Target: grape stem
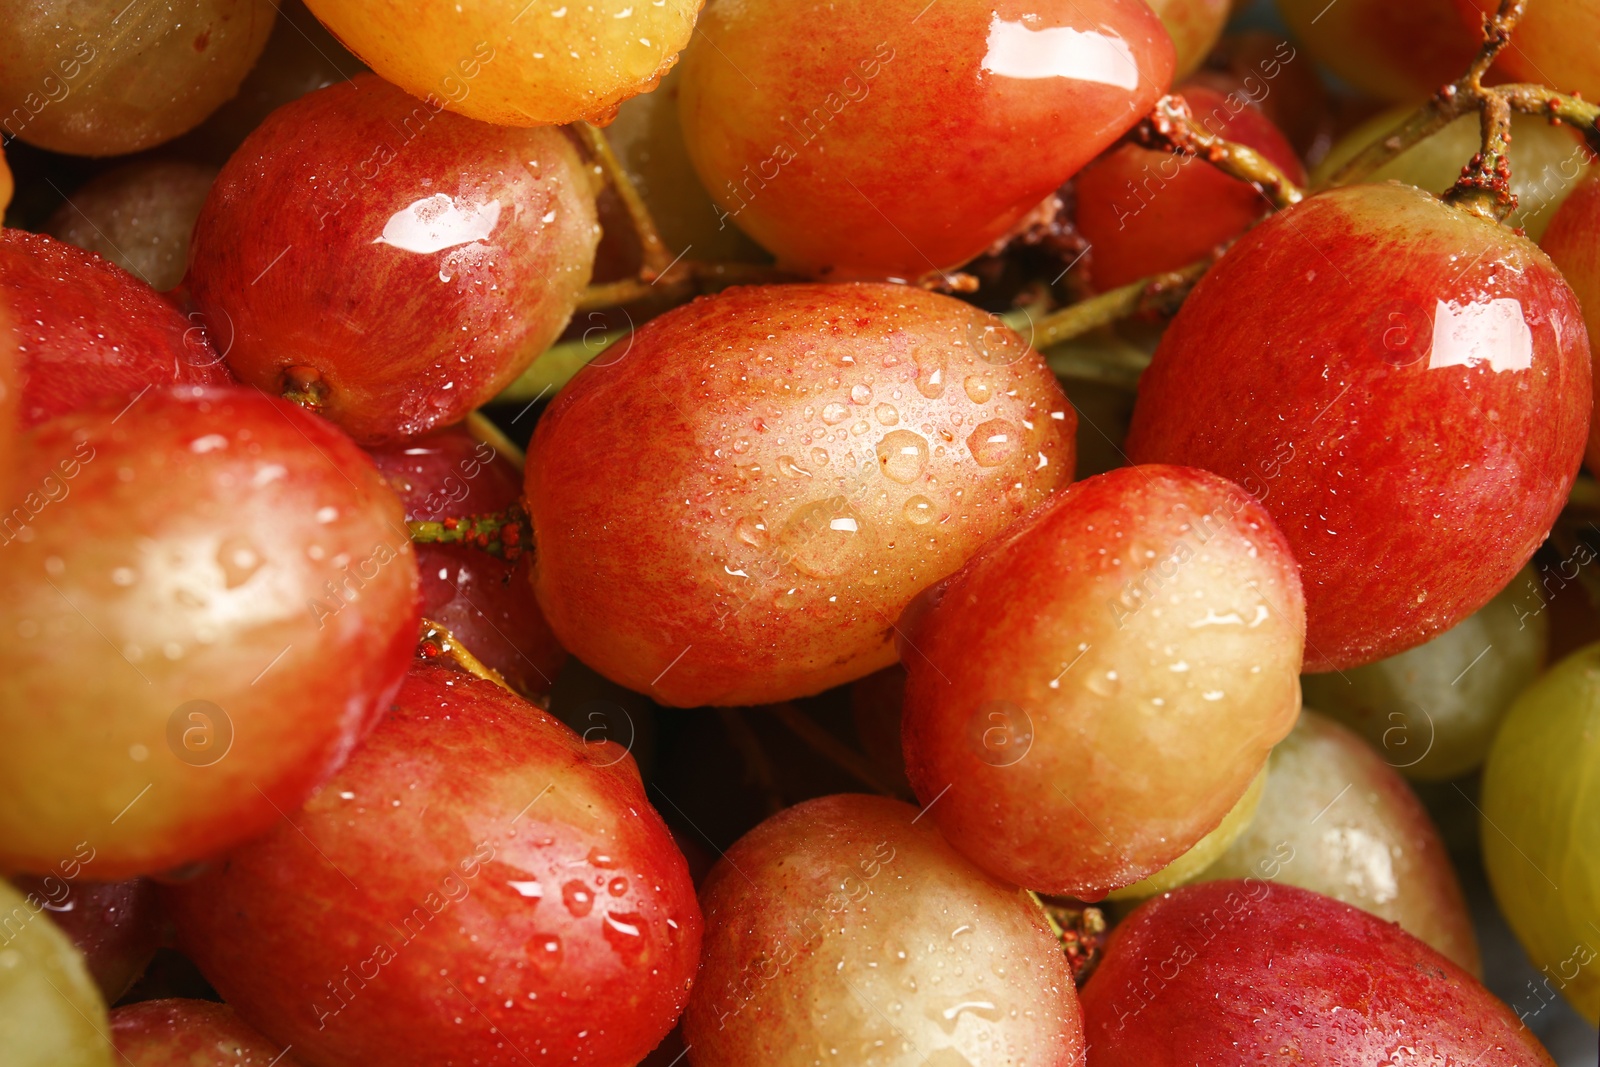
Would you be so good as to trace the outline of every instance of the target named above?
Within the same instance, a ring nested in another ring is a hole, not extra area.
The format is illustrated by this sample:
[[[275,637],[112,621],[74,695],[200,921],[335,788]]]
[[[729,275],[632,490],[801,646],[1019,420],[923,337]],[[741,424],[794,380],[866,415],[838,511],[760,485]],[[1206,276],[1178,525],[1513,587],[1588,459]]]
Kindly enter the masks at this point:
[[[710,292],[734,285],[776,283],[796,280],[793,275],[774,267],[758,264],[707,262],[682,259],[667,273],[655,279],[631,278],[588,286],[578,299],[577,310],[584,311],[616,307],[648,300],[658,300],[676,303],[700,290]]]
[[[504,510],[461,517],[451,517],[437,521],[411,521],[407,523],[413,544],[462,544],[509,561],[516,561],[533,545],[530,520],[526,510],[518,504]]]
[[[662,238],[658,227],[642,196],[622,165],[601,129],[587,122],[577,122],[573,127],[582,139],[602,173],[618,196],[628,214],[640,245],[642,261],[641,278],[646,283],[653,282],[667,274],[673,263],[673,257]]]
[[[1082,335],[1094,329],[1135,314],[1156,311],[1168,311],[1179,305],[1198,280],[1215,261],[1214,257],[1207,257],[1180,269],[1146,278],[1075,303],[1044,316],[1033,324],[1033,346],[1040,350]]]
[[[774,770],[753,730],[743,717],[750,709],[724,707],[716,709],[729,738],[744,760],[749,781],[758,787],[762,794],[769,816],[784,809],[787,805],[778,786]]]
[[[880,795],[907,800],[905,791],[887,784],[865,757],[836,738],[809,716],[789,702],[769,706],[774,716],[810,748]]]
[[[514,692],[501,674],[478,659],[449,629],[424,617],[421,621],[417,652],[423,659],[431,661],[444,658],[463,671],[480,679],[494,683],[510,692]]]
[[[1194,126],[1192,110],[1181,94],[1169,94],[1157,100],[1150,114],[1131,131],[1132,140],[1144,147],[1202,159],[1233,178],[1253,184],[1279,211],[1304,199],[1305,192],[1270,160],[1247,146],[1217,137]]]

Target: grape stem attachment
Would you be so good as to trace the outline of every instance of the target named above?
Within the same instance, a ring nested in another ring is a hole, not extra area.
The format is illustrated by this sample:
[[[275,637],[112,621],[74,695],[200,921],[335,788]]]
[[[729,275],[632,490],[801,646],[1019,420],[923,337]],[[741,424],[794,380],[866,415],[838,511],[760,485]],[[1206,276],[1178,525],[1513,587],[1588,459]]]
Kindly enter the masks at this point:
[[[1042,351],[1053,345],[1075,338],[1097,328],[1136,314],[1171,310],[1181,303],[1193,286],[1215,261],[1214,257],[1207,257],[1177,270],[1149,277],[1086,299],[1047,314],[1033,324],[1032,342],[1035,348]]]
[[[1253,184],[1279,211],[1304,199],[1305,192],[1287,175],[1263,155],[1244,145],[1226,140],[1196,127],[1189,104],[1181,94],[1169,94],[1158,100],[1149,114],[1129,133],[1132,140],[1143,147],[1167,151],[1180,156],[1198,157],[1231,177]]]
[[[422,659],[430,661],[444,659],[459,669],[480,679],[491,682],[510,692],[514,692],[501,674],[478,659],[449,629],[434,621],[422,618],[420,625],[417,653]]]
[[[436,521],[411,521],[407,524],[413,544],[459,544],[474,548],[512,563],[533,547],[531,524],[526,510],[518,504],[504,510],[461,517],[451,517]]]

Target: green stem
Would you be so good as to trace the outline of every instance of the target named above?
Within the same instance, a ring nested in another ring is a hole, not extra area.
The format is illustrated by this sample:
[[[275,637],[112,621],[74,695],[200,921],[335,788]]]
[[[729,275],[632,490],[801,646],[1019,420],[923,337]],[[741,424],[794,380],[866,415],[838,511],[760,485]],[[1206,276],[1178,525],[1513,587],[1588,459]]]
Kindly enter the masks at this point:
[[[527,370],[495,397],[491,403],[507,403],[528,404],[555,394],[581,369],[618,341],[631,335],[631,330],[619,329],[595,336],[558,343],[537,357]]]
[[[1137,313],[1170,309],[1177,306],[1215,260],[1206,258],[1174,271],[1140,280],[1095,296],[1050,313],[1034,324],[1034,348],[1042,350]]]
[[[1247,146],[1220,138],[1196,127],[1187,101],[1180,94],[1170,94],[1157,101],[1150,114],[1135,130],[1135,138],[1146,147],[1163,149],[1181,156],[1197,156],[1232,177],[1253,184],[1280,210],[1304,199],[1305,192],[1271,161]]]
[[[413,544],[459,544],[468,546],[509,561],[518,560],[533,544],[531,526],[527,512],[518,504],[503,511],[449,518],[438,521],[411,521],[407,523]]]

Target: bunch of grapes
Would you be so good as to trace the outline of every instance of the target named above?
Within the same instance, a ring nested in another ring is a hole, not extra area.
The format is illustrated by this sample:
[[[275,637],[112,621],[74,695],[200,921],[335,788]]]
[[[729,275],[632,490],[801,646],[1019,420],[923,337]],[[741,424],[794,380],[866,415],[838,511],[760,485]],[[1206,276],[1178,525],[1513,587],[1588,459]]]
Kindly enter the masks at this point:
[[[1593,0],[1276,0],[1276,8],[1214,0],[508,0],[400,5],[373,0],[0,0],[0,900],[0,1067],[637,1067],[1234,1067],[1239,1064],[1592,1066],[1600,1007],[1600,507],[1590,336],[1600,321],[1600,5]]]

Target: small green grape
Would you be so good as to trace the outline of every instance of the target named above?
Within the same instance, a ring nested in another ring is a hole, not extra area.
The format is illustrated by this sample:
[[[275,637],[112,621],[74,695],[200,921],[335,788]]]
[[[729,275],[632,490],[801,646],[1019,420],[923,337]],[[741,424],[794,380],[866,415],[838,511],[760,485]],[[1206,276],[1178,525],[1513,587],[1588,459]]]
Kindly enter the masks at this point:
[[[1498,725],[1513,701],[1533,681],[1544,663],[1549,643],[1548,619],[1533,570],[1525,569],[1499,594],[1475,614],[1425,644],[1367,666],[1335,673],[1304,676],[1302,681],[1304,700],[1365,736],[1392,766],[1414,780],[1443,781],[1464,775],[1482,764]]]
[[[78,950],[41,908],[7,882],[0,879],[0,1061],[7,1067],[109,1067],[111,1061],[106,1008]]]
[[[1489,753],[1483,777],[1481,837],[1485,864],[1494,893],[1512,928],[1547,982],[1592,1022],[1600,1022],[1600,646],[1583,648],[1558,664],[1512,706]]]

